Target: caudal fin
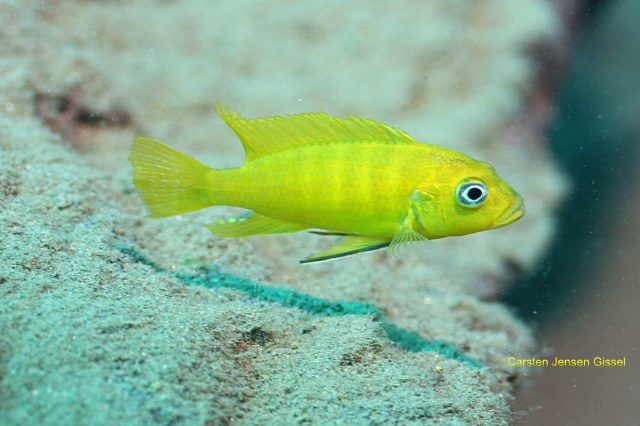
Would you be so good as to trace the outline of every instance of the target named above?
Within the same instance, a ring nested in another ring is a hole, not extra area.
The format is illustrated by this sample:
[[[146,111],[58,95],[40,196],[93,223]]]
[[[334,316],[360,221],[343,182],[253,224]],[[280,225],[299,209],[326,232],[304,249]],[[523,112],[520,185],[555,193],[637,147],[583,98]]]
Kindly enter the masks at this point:
[[[211,189],[207,182],[207,176],[212,169],[163,143],[144,137],[138,137],[132,142],[129,158],[134,170],[134,184],[141,191],[143,199],[147,205],[152,217],[166,217],[190,212],[212,206],[214,202],[211,196]]]

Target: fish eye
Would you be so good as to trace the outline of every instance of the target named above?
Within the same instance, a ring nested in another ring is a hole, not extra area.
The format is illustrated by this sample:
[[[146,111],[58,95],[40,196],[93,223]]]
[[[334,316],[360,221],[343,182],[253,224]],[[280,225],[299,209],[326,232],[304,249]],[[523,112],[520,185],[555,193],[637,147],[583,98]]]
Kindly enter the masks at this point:
[[[473,208],[478,207],[484,203],[488,195],[488,188],[483,183],[477,182],[472,182],[470,183],[463,183],[458,186],[456,193],[458,202],[464,206]]]

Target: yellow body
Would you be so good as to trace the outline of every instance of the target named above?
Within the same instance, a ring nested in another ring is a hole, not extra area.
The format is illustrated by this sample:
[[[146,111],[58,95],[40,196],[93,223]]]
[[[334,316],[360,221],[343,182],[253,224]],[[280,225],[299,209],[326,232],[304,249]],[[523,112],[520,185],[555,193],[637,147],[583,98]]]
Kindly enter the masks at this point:
[[[242,168],[210,173],[210,181],[216,189],[212,199],[222,204],[243,207],[267,216],[293,223],[305,224],[310,227],[361,235],[391,238],[399,232],[403,220],[409,210],[409,199],[414,190],[423,189],[427,191],[436,189],[443,179],[452,174],[447,169],[451,163],[433,161],[434,153],[453,155],[440,148],[421,144],[397,146],[371,143],[355,144],[312,145],[278,153],[249,162]],[[446,237],[435,229],[426,229],[421,233],[429,238]],[[452,232],[466,233],[462,228]]]
[[[216,205],[238,206],[251,210],[256,214],[218,222],[209,226],[211,231],[220,235],[234,237],[318,229],[345,236],[344,242],[305,261],[316,261],[408,242],[471,233],[507,225],[523,215],[522,198],[504,182],[490,165],[449,149],[417,142],[403,132],[375,121],[356,118],[340,119],[320,113],[248,120],[220,105],[218,112],[238,135],[245,146],[247,161],[242,167],[224,170],[212,169],[165,145],[147,138],[137,138],[132,145],[131,158],[135,173],[135,181],[154,217],[169,216]]]

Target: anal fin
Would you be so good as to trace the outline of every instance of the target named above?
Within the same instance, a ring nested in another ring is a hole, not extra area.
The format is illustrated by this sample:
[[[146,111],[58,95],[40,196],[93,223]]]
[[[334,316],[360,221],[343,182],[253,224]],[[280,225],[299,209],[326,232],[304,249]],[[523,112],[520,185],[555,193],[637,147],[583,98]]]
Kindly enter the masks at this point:
[[[375,250],[387,247],[389,244],[389,240],[384,238],[369,237],[361,236],[346,236],[336,245],[326,250],[310,256],[300,261],[300,263],[309,263],[332,259],[351,255],[363,252]]]
[[[248,213],[250,214],[219,221],[213,224],[207,225],[207,227],[212,233],[224,237],[247,237],[255,235],[287,233],[300,231],[308,228],[308,226],[299,224],[291,223],[272,218],[255,213]]]

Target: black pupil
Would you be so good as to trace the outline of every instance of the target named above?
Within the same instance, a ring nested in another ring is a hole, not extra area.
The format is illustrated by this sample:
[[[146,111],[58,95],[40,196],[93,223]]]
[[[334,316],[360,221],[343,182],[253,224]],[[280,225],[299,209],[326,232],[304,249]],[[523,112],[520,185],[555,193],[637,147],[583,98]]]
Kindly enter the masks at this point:
[[[475,201],[481,198],[483,194],[483,191],[478,187],[473,187],[468,190],[467,195],[470,200]]]

